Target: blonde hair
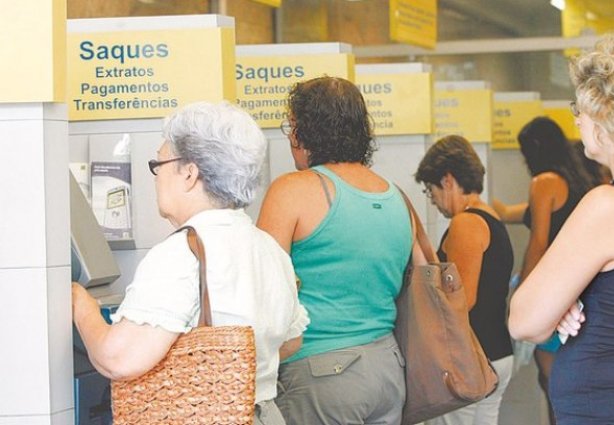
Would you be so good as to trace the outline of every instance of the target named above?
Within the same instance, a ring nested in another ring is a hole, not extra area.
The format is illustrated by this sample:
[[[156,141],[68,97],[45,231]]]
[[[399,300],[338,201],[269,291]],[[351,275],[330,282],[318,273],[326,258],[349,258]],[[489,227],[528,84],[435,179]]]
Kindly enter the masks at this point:
[[[571,80],[577,90],[575,90],[578,108],[604,129],[612,140],[614,140],[614,34],[607,34],[596,44],[594,49],[575,58],[571,59],[569,67]]]

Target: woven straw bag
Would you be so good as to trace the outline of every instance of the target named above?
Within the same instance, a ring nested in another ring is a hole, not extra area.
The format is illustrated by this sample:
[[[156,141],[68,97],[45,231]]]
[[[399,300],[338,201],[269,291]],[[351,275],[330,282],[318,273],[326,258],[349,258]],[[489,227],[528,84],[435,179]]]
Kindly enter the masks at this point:
[[[163,425],[227,424],[240,425],[253,423],[255,402],[256,355],[253,328],[244,326],[211,326],[211,313],[206,278],[206,263],[204,247],[193,227],[184,227],[177,231],[187,230],[190,249],[200,261],[201,313],[198,327],[179,337],[166,356],[158,365],[141,377],[127,381],[113,381],[112,389],[113,425]]]

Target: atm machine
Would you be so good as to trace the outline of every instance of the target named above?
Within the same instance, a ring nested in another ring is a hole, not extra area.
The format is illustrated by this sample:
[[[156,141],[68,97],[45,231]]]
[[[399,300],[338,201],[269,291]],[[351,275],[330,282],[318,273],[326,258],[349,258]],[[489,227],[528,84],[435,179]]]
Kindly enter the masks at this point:
[[[71,237],[71,268],[72,280],[78,282],[86,288],[110,284],[120,276],[120,271],[107,242],[90,206],[71,172],[70,177]],[[111,401],[110,396],[110,381],[97,372],[89,360],[85,347],[76,329],[73,326],[73,350],[75,413],[75,425],[112,425]],[[101,303],[101,313],[106,320],[110,322],[110,315],[116,310],[120,300],[116,298]]]

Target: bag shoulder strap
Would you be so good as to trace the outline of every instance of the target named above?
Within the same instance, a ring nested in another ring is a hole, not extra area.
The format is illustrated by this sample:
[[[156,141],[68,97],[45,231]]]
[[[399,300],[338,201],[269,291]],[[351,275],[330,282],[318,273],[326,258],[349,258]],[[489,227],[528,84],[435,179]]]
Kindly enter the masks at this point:
[[[191,226],[183,226],[175,231],[174,233],[182,232],[182,231],[187,230],[188,245],[189,245],[190,249],[199,262],[199,286],[201,297],[200,315],[199,319],[198,326],[212,326],[212,318],[210,302],[206,276],[206,258],[204,245],[196,230]]]
[[[438,259],[434,249],[425,231],[420,219],[407,195],[405,193],[398,185],[395,185],[399,191],[405,203],[409,213],[413,228],[415,229],[414,247],[416,242],[421,249],[426,259],[429,263],[434,262],[438,262]]]

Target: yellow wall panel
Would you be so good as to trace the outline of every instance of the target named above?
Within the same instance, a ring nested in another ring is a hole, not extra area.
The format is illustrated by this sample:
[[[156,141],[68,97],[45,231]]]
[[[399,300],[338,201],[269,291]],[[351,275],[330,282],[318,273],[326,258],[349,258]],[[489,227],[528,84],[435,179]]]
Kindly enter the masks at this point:
[[[1,29],[0,34],[0,102],[63,102],[65,97],[66,59],[66,0],[22,0],[20,1],[4,2],[0,16]]]

